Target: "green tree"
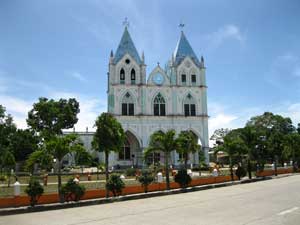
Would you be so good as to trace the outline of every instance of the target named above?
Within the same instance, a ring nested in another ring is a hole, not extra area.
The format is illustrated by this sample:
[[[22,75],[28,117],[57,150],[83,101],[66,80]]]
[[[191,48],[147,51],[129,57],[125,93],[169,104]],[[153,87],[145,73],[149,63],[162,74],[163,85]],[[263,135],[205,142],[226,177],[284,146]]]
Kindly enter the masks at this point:
[[[148,191],[148,186],[154,181],[154,177],[151,172],[147,170],[143,170],[141,174],[141,176],[139,176],[138,180],[144,188],[145,193],[149,192]]]
[[[75,153],[75,162],[77,166],[78,164],[81,168],[81,169],[83,173],[83,167],[85,166],[89,166],[93,162],[93,158],[91,154],[82,146],[82,148],[78,148]]]
[[[30,154],[27,160],[26,161],[25,166],[26,170],[30,171],[33,175],[34,173],[34,166],[35,164],[39,165],[40,168],[45,170],[49,170],[52,168],[53,158],[53,157],[50,152],[47,151],[44,145],[37,150]]]
[[[186,170],[187,168],[188,158],[190,153],[194,153],[200,150],[201,146],[197,143],[197,139],[192,131],[181,131],[177,139],[177,144],[176,151],[183,156],[184,162],[184,166]]]
[[[284,148],[283,153],[285,156],[285,158],[291,158],[293,162],[293,169],[295,173],[298,168],[296,167],[298,166],[300,162],[300,134],[296,133],[292,133],[285,136],[284,144]]]
[[[67,183],[63,185],[62,190],[62,194],[64,195],[64,199],[67,201],[78,201],[82,198],[85,193],[85,186],[83,185],[81,185],[75,182],[73,178],[69,179]]]
[[[10,178],[12,174],[11,175],[11,170],[14,168],[15,164],[15,159],[13,155],[10,151],[6,150],[4,151],[3,151],[1,156],[0,158],[0,162],[1,172],[3,172],[3,171],[7,174],[8,178],[8,188],[10,185]]]
[[[170,188],[169,167],[169,163],[170,153],[175,150],[176,150],[177,146],[177,141],[175,137],[175,132],[174,130],[170,130],[165,133],[161,131],[158,131],[152,134],[150,138],[149,147],[146,149],[145,154],[146,158],[150,153],[157,152],[163,152],[164,154],[164,161],[166,177],[166,187],[168,191]]]
[[[29,111],[28,116],[27,123],[31,129],[38,133],[45,139],[51,139],[51,137],[58,135],[62,135],[62,129],[66,129],[71,128],[76,124],[78,120],[77,115],[79,112],[79,103],[73,98],[67,99],[61,99],[57,101],[52,99],[48,100],[47,98],[39,98],[39,102],[38,102],[33,105],[33,109]]]
[[[63,195],[61,191],[62,183],[61,176],[61,172],[62,162],[63,158],[69,154],[70,154],[77,151],[82,151],[83,146],[79,143],[77,134],[67,134],[69,135],[61,136],[55,136],[53,137],[45,143],[46,145],[46,150],[55,160],[57,164],[57,169],[58,169],[57,173],[58,177],[58,190],[61,202],[62,200],[63,202]]]
[[[30,184],[26,187],[25,192],[30,198],[30,204],[33,208],[37,203],[39,198],[44,192],[44,188],[43,187],[35,177],[31,177],[29,183]]]
[[[36,136],[34,132],[31,130],[26,129],[24,130],[20,129],[16,129],[18,130],[12,135],[9,147],[13,153],[16,161],[18,162],[26,160],[30,154],[38,149],[38,145],[40,141],[38,136]]]
[[[224,138],[224,143],[215,148],[215,155],[219,152],[223,152],[228,156],[229,160],[230,173],[232,181],[234,180],[234,176],[233,169],[234,163],[240,163],[243,155],[247,154],[248,149],[246,145],[243,140],[239,137],[239,131],[233,130],[232,129]]]
[[[108,182],[109,176],[109,155],[111,151],[115,152],[119,152],[124,143],[125,138],[125,134],[123,129],[121,125],[111,114],[107,113],[102,113],[97,119],[95,123],[96,131],[93,138],[92,145],[94,149],[100,152],[104,152],[105,156],[105,165],[106,183]],[[109,192],[107,188],[106,189],[106,197],[110,196],[109,195]]]
[[[116,174],[112,174],[106,184],[107,191],[108,190],[112,192],[114,197],[116,197],[116,196],[121,194],[122,193],[122,189],[125,187],[125,183],[123,181],[120,177],[120,176]]]
[[[274,114],[270,112],[266,112],[262,115],[256,116],[251,118],[247,123],[247,125],[252,126],[260,132],[264,138],[269,159],[273,161],[275,165],[275,175],[277,175],[277,161],[280,160],[282,165],[286,159],[283,154],[284,140],[284,136],[291,133],[295,132],[295,127],[294,127],[290,118],[286,118],[279,115]]]
[[[0,107],[0,173],[6,172],[5,173],[7,174],[8,178],[8,187],[10,184],[11,169],[13,169],[15,165],[15,158],[11,150],[10,146],[12,137],[16,131],[16,127],[14,123],[13,122],[13,118],[8,114],[7,114],[5,109],[1,104]]]
[[[176,175],[175,174],[174,181],[180,185],[180,187],[185,189],[190,184],[192,180],[192,178],[188,175],[187,170],[182,168],[183,169],[180,169]]]

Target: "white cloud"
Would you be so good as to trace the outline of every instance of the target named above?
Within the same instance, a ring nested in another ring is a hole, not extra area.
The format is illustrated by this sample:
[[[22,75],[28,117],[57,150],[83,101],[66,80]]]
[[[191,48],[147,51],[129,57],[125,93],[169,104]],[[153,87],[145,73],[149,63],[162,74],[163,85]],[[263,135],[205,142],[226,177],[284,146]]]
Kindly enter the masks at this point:
[[[26,120],[28,112],[32,107],[33,101],[27,101],[20,98],[15,97],[6,95],[0,95],[0,101],[2,105],[6,108],[7,113],[11,114],[13,117],[14,123],[17,124],[18,128],[27,128]]]
[[[218,29],[217,31],[207,35],[206,37],[211,43],[214,47],[217,47],[224,43],[225,41],[230,40],[235,40],[242,44],[245,42],[245,35],[240,31],[239,27],[233,24],[228,24]]]
[[[86,82],[88,80],[80,73],[75,71],[71,73],[70,72],[70,76],[82,82]]]

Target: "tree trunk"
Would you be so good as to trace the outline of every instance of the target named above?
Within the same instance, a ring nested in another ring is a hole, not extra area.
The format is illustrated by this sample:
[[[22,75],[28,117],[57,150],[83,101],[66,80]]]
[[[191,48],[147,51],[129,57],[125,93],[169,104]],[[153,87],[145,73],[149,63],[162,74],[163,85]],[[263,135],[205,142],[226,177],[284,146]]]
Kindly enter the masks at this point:
[[[231,180],[234,181],[233,168],[232,162],[232,158],[230,157],[229,156],[230,170]]]
[[[106,193],[106,198],[110,197],[109,196],[109,191],[106,185],[108,183],[109,177],[109,170],[108,172],[109,167],[108,169],[109,163],[109,152],[105,151],[105,173],[106,181],[105,185]]]
[[[185,155],[185,159],[184,157],[185,162],[184,163],[186,171],[188,168],[188,154],[187,153],[183,154]]]
[[[275,176],[277,176],[277,156],[276,154],[274,162]]]
[[[247,165],[248,175],[249,179],[252,179],[252,171],[251,162],[250,158],[248,158]]]
[[[165,153],[165,165],[166,179],[166,189],[169,190],[170,188],[169,172],[169,167],[168,162],[169,154],[167,153]]]
[[[58,189],[59,199],[61,203],[64,202],[64,198],[62,194],[62,190],[60,189],[62,189],[62,185],[61,172],[61,162],[60,160],[56,160],[58,161],[58,169],[57,173],[58,179]]]

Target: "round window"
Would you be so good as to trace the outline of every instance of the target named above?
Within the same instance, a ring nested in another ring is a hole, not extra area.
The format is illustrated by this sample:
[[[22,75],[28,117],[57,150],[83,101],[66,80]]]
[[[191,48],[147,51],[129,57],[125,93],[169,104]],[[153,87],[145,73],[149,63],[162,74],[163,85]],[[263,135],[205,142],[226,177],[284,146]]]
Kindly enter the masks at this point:
[[[127,64],[129,64],[130,63],[130,59],[126,59],[125,62]]]

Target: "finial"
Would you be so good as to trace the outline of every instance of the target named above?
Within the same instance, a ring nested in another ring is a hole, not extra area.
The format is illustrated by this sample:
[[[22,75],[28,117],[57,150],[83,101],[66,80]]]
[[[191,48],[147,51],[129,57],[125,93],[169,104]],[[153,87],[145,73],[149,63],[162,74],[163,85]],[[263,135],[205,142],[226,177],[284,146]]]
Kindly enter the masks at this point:
[[[126,16],[123,22],[123,27],[124,25],[126,29],[127,28],[129,27],[129,22],[127,17]]]
[[[204,57],[202,55],[201,58],[200,66],[204,68]]]
[[[113,55],[113,50],[111,50],[110,56],[112,59]]]
[[[180,28],[182,32],[185,25],[183,22],[179,22],[181,23],[178,25]]]
[[[88,127],[86,127],[86,132],[88,132]]]
[[[142,62],[144,63],[145,60],[144,51],[142,51]]]
[[[161,65],[159,64],[161,63],[157,62],[158,67]]]

